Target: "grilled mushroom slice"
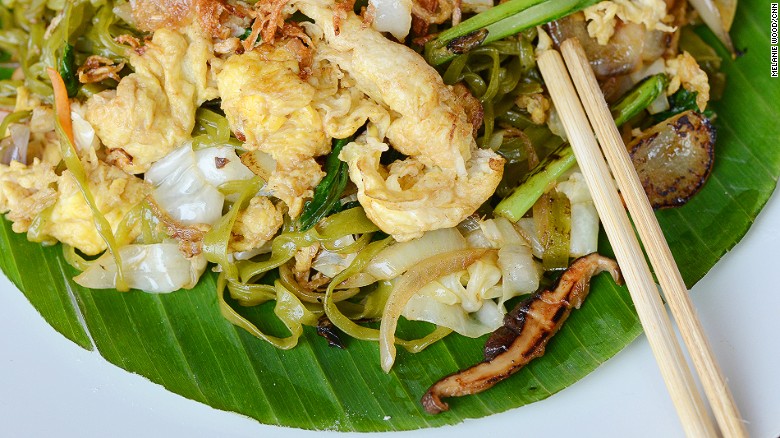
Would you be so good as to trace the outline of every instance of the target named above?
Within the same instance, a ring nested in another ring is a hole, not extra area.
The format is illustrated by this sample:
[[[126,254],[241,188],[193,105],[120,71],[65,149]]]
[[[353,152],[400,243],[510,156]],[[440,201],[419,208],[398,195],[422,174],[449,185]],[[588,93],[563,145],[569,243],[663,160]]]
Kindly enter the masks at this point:
[[[456,397],[478,393],[488,389],[518,371],[532,360],[543,355],[547,343],[563,324],[573,308],[579,308],[589,291],[590,278],[603,271],[609,272],[616,281],[620,281],[620,273],[616,261],[594,253],[575,260],[562,276],[554,290],[541,291],[520,303],[505,317],[504,325],[491,335],[486,344],[484,361],[469,368],[443,378],[430,387],[420,401],[428,413],[435,414],[448,410],[450,406],[441,399],[447,397]]]

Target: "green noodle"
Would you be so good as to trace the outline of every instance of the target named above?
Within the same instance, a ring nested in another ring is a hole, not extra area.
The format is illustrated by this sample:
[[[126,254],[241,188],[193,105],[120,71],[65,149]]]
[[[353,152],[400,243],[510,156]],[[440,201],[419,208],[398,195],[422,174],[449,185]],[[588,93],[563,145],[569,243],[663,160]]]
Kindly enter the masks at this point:
[[[192,145],[194,150],[217,146],[224,146],[231,143],[231,131],[226,117],[206,108],[199,108],[195,113],[196,126],[193,132],[199,134],[193,136]]]

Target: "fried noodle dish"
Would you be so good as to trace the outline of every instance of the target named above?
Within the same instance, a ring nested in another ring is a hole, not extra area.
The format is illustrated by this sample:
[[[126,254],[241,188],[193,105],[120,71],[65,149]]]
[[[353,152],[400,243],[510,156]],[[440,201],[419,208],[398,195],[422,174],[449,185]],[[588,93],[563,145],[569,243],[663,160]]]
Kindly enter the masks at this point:
[[[449,408],[442,399],[476,393],[494,386],[540,355],[571,311],[584,304],[591,277],[605,270],[620,282],[618,264],[598,253],[599,217],[535,62],[535,54],[577,37],[584,47],[654,208],[681,206],[704,185],[713,166],[715,134],[707,104],[721,95],[725,83],[716,51],[686,26],[704,21],[733,53],[726,29],[733,13],[726,2],[671,0],[369,0],[1,0],[0,11],[1,80],[0,85],[0,209],[16,232],[44,245],[60,244],[66,261],[81,272],[74,280],[83,287],[137,293],[187,293],[208,269],[217,273],[216,305],[228,321],[282,350],[295,347],[306,325],[315,329],[332,346],[344,348],[351,338],[377,343],[383,370],[392,368],[398,346],[414,353],[447,336],[487,337],[483,362],[433,383],[420,401],[431,415]],[[238,309],[269,303],[291,334],[280,338],[263,332]],[[430,322],[434,328],[422,339],[401,339],[396,330],[400,320]]]

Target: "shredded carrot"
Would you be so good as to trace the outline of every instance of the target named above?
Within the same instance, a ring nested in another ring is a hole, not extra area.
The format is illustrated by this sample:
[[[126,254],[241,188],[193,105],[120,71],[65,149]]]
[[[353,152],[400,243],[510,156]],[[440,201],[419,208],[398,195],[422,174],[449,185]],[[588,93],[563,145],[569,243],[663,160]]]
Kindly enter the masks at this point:
[[[47,67],[47,73],[52,83],[54,94],[56,111],[58,120],[63,130],[72,144],[75,144],[71,118],[70,104],[66,88],[63,80],[59,73],[54,69],[50,67]]]

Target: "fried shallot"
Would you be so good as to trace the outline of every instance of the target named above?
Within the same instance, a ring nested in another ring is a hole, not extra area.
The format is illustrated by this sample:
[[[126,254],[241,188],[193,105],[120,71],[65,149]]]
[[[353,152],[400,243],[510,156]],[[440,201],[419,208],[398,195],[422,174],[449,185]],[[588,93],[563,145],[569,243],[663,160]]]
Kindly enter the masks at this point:
[[[478,393],[490,388],[518,371],[532,360],[543,355],[548,342],[560,328],[571,312],[572,308],[579,308],[589,292],[590,278],[604,271],[608,271],[617,283],[621,277],[616,261],[594,253],[575,260],[561,277],[555,289],[539,292],[518,304],[512,311],[505,316],[504,325],[490,335],[485,347],[485,360],[476,365],[443,378],[430,387],[421,400],[424,409],[431,414],[436,414],[449,409],[448,403],[442,401],[442,397],[456,397]]]

